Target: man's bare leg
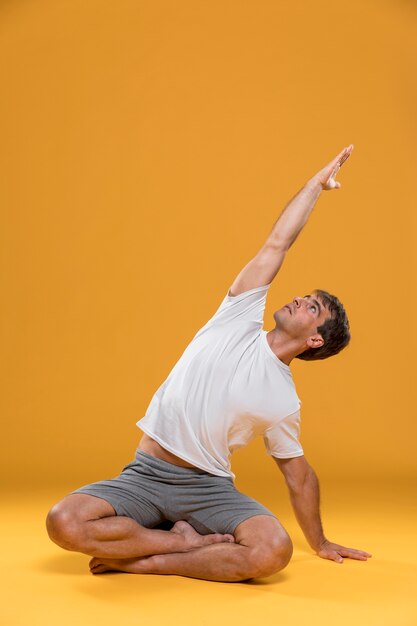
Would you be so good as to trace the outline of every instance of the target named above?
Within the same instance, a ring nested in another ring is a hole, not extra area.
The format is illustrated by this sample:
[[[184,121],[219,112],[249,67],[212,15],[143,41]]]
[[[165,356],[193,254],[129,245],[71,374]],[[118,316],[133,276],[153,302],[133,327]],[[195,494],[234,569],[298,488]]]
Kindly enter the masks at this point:
[[[233,535],[215,533],[207,535],[200,535],[186,521],[178,521],[170,531],[145,528],[129,517],[117,515],[112,506],[103,499],[85,494],[69,494],[52,508],[47,517],[46,526],[50,539],[65,549],[79,552],[96,557],[118,559],[136,558],[151,555],[184,552],[215,543],[235,541]]]
[[[292,543],[286,531],[275,517],[264,515],[256,515],[239,524],[235,531],[235,543],[222,543],[200,547],[188,552],[155,555],[138,559],[134,558],[128,560],[93,558],[90,562],[90,570],[94,575],[109,571],[122,571],[130,573],[177,575],[214,581],[233,582],[272,575],[286,566],[291,558],[293,549]]]

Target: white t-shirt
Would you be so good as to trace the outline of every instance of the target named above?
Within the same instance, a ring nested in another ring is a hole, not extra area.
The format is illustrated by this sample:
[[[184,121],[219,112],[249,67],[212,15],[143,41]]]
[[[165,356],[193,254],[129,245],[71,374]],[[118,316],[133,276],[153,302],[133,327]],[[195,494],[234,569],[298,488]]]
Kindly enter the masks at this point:
[[[289,366],[278,359],[269,346],[263,324],[264,311],[269,284],[249,290],[236,296],[226,295],[212,318],[198,331],[152,399],[144,417],[137,422],[138,427],[155,440],[163,447],[184,460],[214,475],[236,477],[230,468],[230,457],[233,451],[245,445],[256,436],[263,435],[267,453],[280,459],[304,455],[299,439],[301,402],[297,395]]]

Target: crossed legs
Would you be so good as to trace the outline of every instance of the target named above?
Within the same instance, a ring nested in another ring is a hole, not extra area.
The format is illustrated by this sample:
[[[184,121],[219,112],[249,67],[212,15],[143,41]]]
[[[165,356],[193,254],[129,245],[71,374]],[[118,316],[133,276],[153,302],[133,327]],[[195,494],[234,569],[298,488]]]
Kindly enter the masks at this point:
[[[200,535],[185,521],[178,521],[170,531],[145,528],[129,517],[116,515],[115,510],[106,500],[85,494],[70,494],[54,506],[47,516],[46,525],[50,539],[65,549],[91,555],[90,568],[93,573],[115,570],[133,573],[171,574],[216,581],[238,581],[256,577],[268,576],[284,568],[292,556],[292,542],[284,528],[275,517],[266,515],[255,515],[237,525],[234,535],[212,534]]]

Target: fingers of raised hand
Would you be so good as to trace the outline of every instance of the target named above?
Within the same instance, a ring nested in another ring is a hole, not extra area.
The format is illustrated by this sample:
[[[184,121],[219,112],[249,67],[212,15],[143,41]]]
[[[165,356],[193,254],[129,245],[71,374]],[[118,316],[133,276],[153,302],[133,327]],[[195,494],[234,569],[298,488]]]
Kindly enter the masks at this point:
[[[337,169],[339,169],[344,162],[348,159],[351,153],[351,151],[345,151],[343,155],[338,161],[337,165]]]
[[[350,144],[349,146],[345,148],[336,156],[334,160],[336,167],[336,172],[341,166],[349,157],[353,149],[353,144]]]

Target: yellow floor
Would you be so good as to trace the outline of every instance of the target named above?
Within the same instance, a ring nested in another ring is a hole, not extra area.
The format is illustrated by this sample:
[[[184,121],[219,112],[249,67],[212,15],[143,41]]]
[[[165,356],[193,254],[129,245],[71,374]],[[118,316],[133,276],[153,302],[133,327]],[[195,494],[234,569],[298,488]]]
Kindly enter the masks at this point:
[[[210,582],[182,577],[112,573],[94,576],[88,570],[88,556],[62,550],[50,541],[45,531],[44,520],[48,509],[68,492],[68,487],[55,487],[49,491],[22,492],[2,498],[1,523],[3,565],[1,587],[3,594],[0,618],[4,626],[48,624],[79,626],[84,624],[103,625],[150,625],[191,626],[262,624],[319,625],[413,626],[417,625],[416,584],[416,511],[415,488],[411,482],[381,481],[367,484],[326,483],[324,494],[322,486],[322,515],[326,534],[332,541],[371,552],[374,556],[366,562],[347,560],[341,565],[316,557],[306,543],[283,492],[265,496],[262,501],[273,510],[290,533],[294,543],[294,555],[289,565],[281,572],[269,578],[243,583]],[[253,496],[250,488],[245,491]]]

